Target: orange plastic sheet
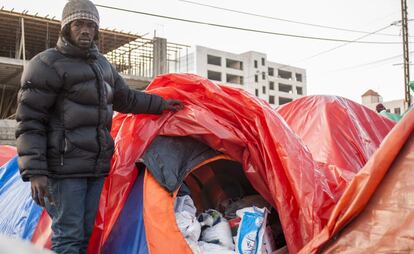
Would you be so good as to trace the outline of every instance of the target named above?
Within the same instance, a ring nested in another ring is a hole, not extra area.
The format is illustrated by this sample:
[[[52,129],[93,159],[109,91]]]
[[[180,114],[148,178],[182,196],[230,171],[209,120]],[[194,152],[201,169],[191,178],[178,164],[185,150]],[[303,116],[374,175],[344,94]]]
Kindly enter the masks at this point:
[[[414,169],[414,118],[414,113],[412,109],[392,130],[375,153],[360,172],[354,177],[335,207],[326,226],[318,235],[302,249],[300,253],[315,253],[319,252],[328,253],[410,253],[414,251]]]
[[[159,116],[151,115],[115,115],[112,133],[116,143],[111,172],[105,183],[101,198],[99,210],[89,249],[89,253],[98,253],[111,231],[137,175],[135,161],[141,157],[148,146],[157,135],[180,136],[191,136],[222,152],[242,164],[248,179],[260,194],[272,205],[277,208],[290,253],[297,252],[316,235],[320,233],[326,223],[324,218],[328,217],[336,203],[337,197],[343,188],[336,189],[335,181],[339,178],[336,174],[342,177],[342,166],[337,162],[363,154],[362,158],[368,158],[376,145],[382,139],[392,126],[380,116],[368,112],[365,108],[357,112],[350,118],[338,118],[337,111],[323,112],[316,107],[312,113],[306,107],[296,117],[312,122],[322,114],[326,114],[327,119],[335,118],[330,122],[341,126],[342,133],[330,134],[337,130],[331,127],[326,134],[315,130],[314,135],[318,135],[318,139],[332,138],[338,135],[348,135],[349,130],[357,121],[361,127],[360,131],[366,131],[363,139],[351,137],[342,141],[358,144],[336,149],[336,159],[328,163],[326,168],[322,168],[323,160],[313,160],[324,156],[319,156],[317,146],[309,150],[298,136],[279,114],[265,102],[241,90],[217,85],[204,78],[189,74],[168,74],[156,78],[147,89],[148,92],[160,95],[167,99],[172,98],[184,101],[185,109],[175,113],[171,112]],[[372,149],[358,151],[367,143],[372,144]],[[367,130],[372,124],[379,131],[375,134]],[[361,164],[357,164],[349,172],[357,172]],[[364,107],[353,102],[354,107],[348,111]],[[327,173],[331,165],[336,173]],[[340,103],[336,96],[330,103]],[[317,101],[324,97],[314,97],[310,100]],[[327,147],[321,146],[321,151],[326,151]],[[343,178],[350,179],[351,175]]]
[[[183,236],[176,222],[176,217],[174,212],[174,202],[176,198],[178,190],[172,195],[158,183],[156,179],[147,171],[145,172],[143,198],[144,196],[144,215],[145,231],[149,253],[172,253],[189,254],[193,253]],[[192,171],[196,170],[208,163],[214,161],[227,158],[225,155],[220,155],[212,158],[201,163],[192,169]]]

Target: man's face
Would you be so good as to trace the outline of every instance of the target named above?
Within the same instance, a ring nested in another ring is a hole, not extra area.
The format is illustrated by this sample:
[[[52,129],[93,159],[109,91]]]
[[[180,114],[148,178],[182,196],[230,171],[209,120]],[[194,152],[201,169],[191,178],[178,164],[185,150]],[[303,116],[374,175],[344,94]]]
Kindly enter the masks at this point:
[[[75,45],[76,46],[82,49],[87,49],[91,47],[94,38],[97,31],[97,29],[96,25],[93,21],[87,20],[76,20],[70,23],[70,36],[71,40]]]

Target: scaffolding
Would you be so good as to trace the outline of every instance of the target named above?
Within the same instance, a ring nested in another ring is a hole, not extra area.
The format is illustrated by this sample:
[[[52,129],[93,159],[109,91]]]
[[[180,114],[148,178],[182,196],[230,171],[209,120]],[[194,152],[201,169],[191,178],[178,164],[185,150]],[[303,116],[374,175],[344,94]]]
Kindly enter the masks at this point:
[[[119,72],[123,74],[148,78],[152,78],[157,74],[154,70],[154,52],[161,49],[156,49],[155,42],[157,38],[151,39],[143,38],[141,37],[105,54],[106,58],[114,65]],[[179,72],[182,64],[181,61],[183,55],[188,54],[188,46],[175,43],[168,43],[166,47],[166,69],[165,73]]]
[[[41,17],[36,14],[32,15],[25,11],[18,13],[13,10],[6,10],[1,6],[0,14],[0,119],[13,117],[17,106],[17,95],[20,84],[20,79],[25,63],[37,54],[56,45],[61,29],[59,20],[49,16]],[[175,43],[169,43],[163,38],[145,38],[140,35],[107,29],[99,29],[99,35],[98,48],[117,69],[124,76],[131,87],[143,89],[153,77],[159,74],[173,72],[178,72],[184,63],[179,62],[182,55],[188,54],[189,46]]]

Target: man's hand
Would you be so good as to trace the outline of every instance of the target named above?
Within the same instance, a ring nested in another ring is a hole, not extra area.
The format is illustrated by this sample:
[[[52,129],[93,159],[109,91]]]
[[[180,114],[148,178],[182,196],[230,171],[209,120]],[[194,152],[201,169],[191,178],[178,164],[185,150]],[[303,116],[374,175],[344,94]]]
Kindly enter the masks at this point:
[[[33,200],[39,205],[43,207],[45,206],[44,198],[47,197],[49,202],[52,204],[54,204],[53,198],[52,197],[48,190],[47,185],[48,180],[47,176],[33,176],[30,178],[31,184],[31,192]]]
[[[184,107],[183,103],[181,101],[177,100],[170,99],[165,101],[164,100],[163,110],[168,110],[175,111],[182,110]]]

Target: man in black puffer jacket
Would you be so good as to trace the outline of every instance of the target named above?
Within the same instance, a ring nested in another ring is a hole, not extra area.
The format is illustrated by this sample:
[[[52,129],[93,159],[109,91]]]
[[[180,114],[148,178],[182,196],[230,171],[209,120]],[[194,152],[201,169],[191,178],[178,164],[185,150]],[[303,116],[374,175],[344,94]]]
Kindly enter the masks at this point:
[[[165,110],[177,110],[183,107],[180,101],[164,100],[160,97],[129,89],[126,83],[104,56],[99,53],[94,43],[98,36],[99,14],[93,3],[88,0],[71,0],[65,6],[62,17],[62,31],[56,48],[46,50],[37,55],[28,63],[23,72],[18,100],[17,118],[18,126],[16,132],[20,171],[23,181],[31,181],[33,198],[40,206],[45,206],[53,221],[52,249],[58,253],[85,253],[93,225],[105,176],[109,174],[110,162],[114,148],[113,140],[110,134],[113,110],[124,113],[133,113],[160,114]]]

